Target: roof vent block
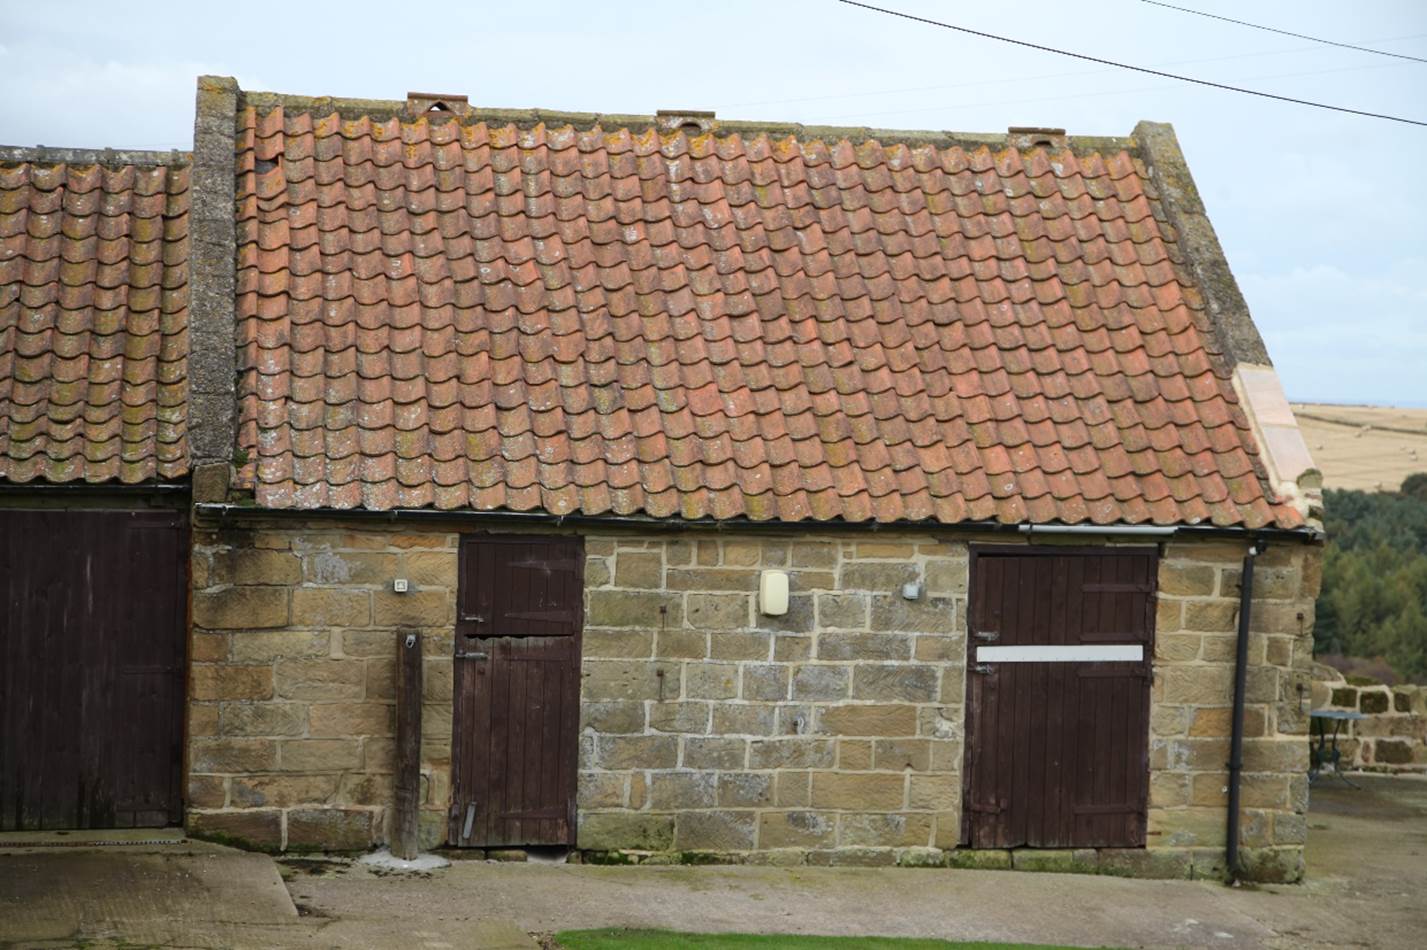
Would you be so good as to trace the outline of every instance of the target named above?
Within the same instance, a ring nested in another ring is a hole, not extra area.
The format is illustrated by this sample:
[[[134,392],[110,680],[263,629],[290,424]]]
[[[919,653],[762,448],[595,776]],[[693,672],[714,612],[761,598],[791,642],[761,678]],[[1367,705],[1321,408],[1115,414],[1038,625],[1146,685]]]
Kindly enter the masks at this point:
[[[717,125],[714,111],[682,110],[657,110],[655,118],[655,126],[658,131],[669,133],[682,131],[690,135],[698,135],[713,131]]]
[[[1068,139],[1066,130],[1062,128],[1022,127],[1012,126],[1008,128],[1007,142],[1008,146],[1024,149],[1038,147],[1061,149],[1067,147]]]
[[[470,106],[466,95],[419,92],[408,92],[406,102],[407,113],[412,116],[435,113],[440,114],[445,113],[461,116],[467,115],[470,111]]]

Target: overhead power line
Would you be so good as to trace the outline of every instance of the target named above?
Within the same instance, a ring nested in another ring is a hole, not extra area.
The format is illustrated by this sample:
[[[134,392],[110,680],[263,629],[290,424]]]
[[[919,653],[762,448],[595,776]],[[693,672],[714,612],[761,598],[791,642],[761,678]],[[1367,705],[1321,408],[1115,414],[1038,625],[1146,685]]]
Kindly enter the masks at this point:
[[[1427,58],[1419,57],[1340,42],[1240,20],[1154,0],[1141,0],[1148,4],[1260,30],[1342,48],[1422,63],[1427,63]]]
[[[1427,127],[1427,121],[1344,107],[1220,83],[1087,55],[977,30],[852,0],[839,0],[841,3],[924,24],[1068,57],[1218,89],[1327,110],[1386,120],[1423,127]]]

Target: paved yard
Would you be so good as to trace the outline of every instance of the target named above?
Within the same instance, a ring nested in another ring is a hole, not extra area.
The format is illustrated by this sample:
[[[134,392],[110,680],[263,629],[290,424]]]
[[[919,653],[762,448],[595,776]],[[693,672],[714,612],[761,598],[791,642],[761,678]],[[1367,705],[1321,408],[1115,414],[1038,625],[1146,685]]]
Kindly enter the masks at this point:
[[[897,935],[1140,947],[1419,947],[1427,921],[1427,781],[1365,777],[1362,792],[1333,781],[1314,789],[1306,885],[1232,889],[1205,882],[1159,882],[1072,875],[930,870],[779,869],[736,867],[609,868],[467,862],[421,877],[386,875],[348,864],[289,864],[284,870],[295,906],[285,898],[269,859],[207,846],[149,849],[0,851],[0,944],[67,947],[75,939],[195,947],[532,947],[524,933],[599,926],[661,927],[690,930]]]

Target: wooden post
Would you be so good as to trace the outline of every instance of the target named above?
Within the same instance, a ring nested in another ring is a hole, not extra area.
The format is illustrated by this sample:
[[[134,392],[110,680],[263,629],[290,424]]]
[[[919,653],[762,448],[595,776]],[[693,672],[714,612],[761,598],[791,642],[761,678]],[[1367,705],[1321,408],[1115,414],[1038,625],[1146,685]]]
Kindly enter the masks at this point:
[[[414,632],[398,631],[396,639],[397,660],[396,717],[395,810],[392,823],[392,854],[404,860],[414,860],[419,853],[420,752],[422,705],[422,647],[420,634]]]

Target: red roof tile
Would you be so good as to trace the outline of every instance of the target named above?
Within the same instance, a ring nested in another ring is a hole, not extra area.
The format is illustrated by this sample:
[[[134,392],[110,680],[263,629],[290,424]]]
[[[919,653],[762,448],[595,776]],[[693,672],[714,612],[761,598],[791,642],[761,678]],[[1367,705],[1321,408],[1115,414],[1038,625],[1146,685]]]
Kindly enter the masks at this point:
[[[893,144],[611,128],[519,127],[483,119],[357,118],[277,107],[240,113],[238,206],[239,444],[250,460],[238,475],[266,507],[467,508],[716,519],[1132,522],[1299,525],[1299,515],[1270,496],[1254,440],[1208,318],[1145,167],[1134,153]]]
[[[188,236],[189,170],[185,158],[128,163],[129,153],[115,161],[57,161],[42,151],[7,149],[0,156],[0,480],[15,482],[138,482],[176,478],[187,473]]]

